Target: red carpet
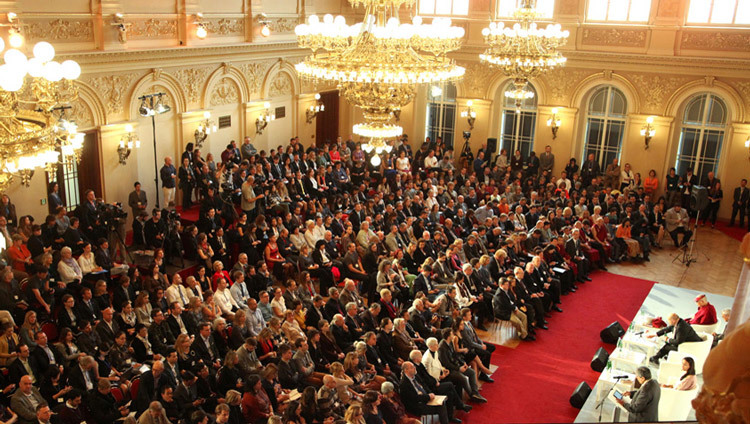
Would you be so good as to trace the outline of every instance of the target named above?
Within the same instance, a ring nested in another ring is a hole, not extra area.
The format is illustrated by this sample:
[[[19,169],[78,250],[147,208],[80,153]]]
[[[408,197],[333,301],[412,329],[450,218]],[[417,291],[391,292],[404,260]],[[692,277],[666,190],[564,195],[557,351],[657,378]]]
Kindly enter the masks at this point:
[[[746,221],[745,226],[741,227],[738,226],[738,219],[735,223],[735,226],[731,227],[728,226],[728,222],[722,221],[716,221],[716,229],[720,231],[728,236],[733,238],[741,242],[747,231],[747,223]],[[709,228],[708,226],[704,228]]]
[[[574,421],[579,411],[569,404],[569,398],[576,386],[583,380],[593,387],[600,374],[590,369],[590,362],[598,348],[603,346],[610,353],[615,346],[602,344],[598,333],[616,319],[626,328],[647,296],[654,282],[602,272],[592,274],[593,281],[586,284],[580,284],[577,292],[563,297],[562,313],[555,313],[548,319],[550,331],[537,330],[537,342],[522,343],[515,349],[499,346],[493,355],[492,363],[499,367],[493,376],[495,383],[483,385],[482,395],[490,401],[486,404],[478,405],[468,414],[460,416],[467,423],[569,423]]]

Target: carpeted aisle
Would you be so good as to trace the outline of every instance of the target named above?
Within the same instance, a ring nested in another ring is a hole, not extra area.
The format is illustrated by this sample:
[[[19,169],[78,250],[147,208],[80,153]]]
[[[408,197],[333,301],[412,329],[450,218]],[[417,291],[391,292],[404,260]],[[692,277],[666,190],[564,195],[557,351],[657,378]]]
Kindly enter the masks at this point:
[[[738,218],[737,221],[733,227],[729,227],[727,222],[719,219],[716,223],[716,229],[720,231],[728,236],[740,241],[741,241],[747,232],[747,224],[741,227],[738,226]],[[708,226],[703,228],[709,228]]]
[[[482,395],[490,401],[486,404],[475,405],[473,411],[460,417],[470,423],[560,423],[573,422],[579,411],[569,405],[569,397],[576,386],[584,380],[593,388],[599,374],[590,368],[590,362],[596,350],[603,346],[610,353],[614,346],[604,345],[599,338],[599,332],[616,319],[625,327],[635,315],[655,282],[601,272],[591,274],[593,281],[580,286],[577,292],[563,297],[562,313],[555,313],[548,319],[550,331],[537,330],[537,342],[522,343],[515,349],[499,346],[493,356],[492,363],[499,367],[493,376],[495,383],[483,385]]]

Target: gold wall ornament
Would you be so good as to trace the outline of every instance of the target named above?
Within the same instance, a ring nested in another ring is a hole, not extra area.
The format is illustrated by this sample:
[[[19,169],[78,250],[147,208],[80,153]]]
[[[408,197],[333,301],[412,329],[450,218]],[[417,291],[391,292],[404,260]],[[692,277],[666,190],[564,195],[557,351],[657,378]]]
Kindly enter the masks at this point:
[[[132,39],[168,38],[177,36],[177,19],[161,19],[152,18],[139,21],[134,21],[131,27],[128,31],[129,37]]]
[[[563,72],[555,72],[547,74],[542,77],[545,82],[549,95],[549,99],[552,103],[563,104],[569,104],[574,87],[592,73],[591,71],[578,70],[568,68]]]
[[[70,104],[71,108],[69,112],[70,119],[77,124],[78,128],[85,129],[94,127],[94,120],[93,113],[90,107],[82,100],[79,98]]]
[[[183,68],[176,71],[174,75],[184,88],[188,101],[192,103],[197,103],[200,101],[200,97],[206,82],[209,71],[208,68],[203,67],[201,68]]]
[[[58,19],[54,19],[50,21],[35,21],[28,24],[26,33],[30,39],[48,39],[68,41],[84,41],[93,40],[93,22],[89,20],[78,21]]]
[[[274,33],[289,33],[293,32],[295,28],[299,23],[299,18],[291,18],[281,17],[279,18],[270,18],[268,24],[270,30]]]
[[[633,74],[627,76],[641,93],[643,112],[656,113],[661,113],[664,105],[672,94],[681,86],[688,81],[688,78],[672,77],[667,78],[658,75],[640,74]]]
[[[267,72],[275,62],[270,60],[262,61],[247,63],[239,66],[248,83],[250,94],[260,94],[263,84],[264,78]]]
[[[214,87],[210,99],[210,104],[213,106],[219,106],[229,104],[238,103],[240,100],[239,90],[235,82],[230,78],[224,77]]]
[[[583,32],[582,43],[590,45],[629,47],[645,47],[648,33],[648,29],[632,29],[610,28],[586,28]]]
[[[496,71],[489,67],[477,62],[473,62],[469,63],[460,63],[466,69],[463,80],[464,95],[477,98],[485,98],[487,94],[487,88]]]
[[[206,19],[202,21],[209,33],[223,36],[238,35],[244,35],[245,29],[245,20],[242,18],[219,18],[217,19]]]
[[[701,31],[683,31],[680,41],[680,49],[706,50],[734,51],[743,52],[750,52],[750,35],[745,32],[741,33],[726,33],[713,30],[711,32]]]
[[[94,77],[89,80],[90,85],[94,87],[105,104],[107,108],[107,112],[111,114],[117,114],[123,111],[123,97],[130,89],[131,82],[135,79],[136,75],[130,73],[128,74],[117,74]]]
[[[291,78],[288,73],[284,72],[278,72],[274,77],[270,85],[268,92],[268,97],[280,97],[292,94],[293,92],[293,82]]]

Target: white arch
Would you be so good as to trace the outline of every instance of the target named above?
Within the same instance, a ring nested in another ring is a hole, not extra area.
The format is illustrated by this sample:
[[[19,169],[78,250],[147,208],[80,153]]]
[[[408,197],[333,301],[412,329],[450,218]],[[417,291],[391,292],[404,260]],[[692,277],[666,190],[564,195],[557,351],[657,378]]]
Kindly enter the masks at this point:
[[[568,106],[572,108],[579,108],[583,111],[588,109],[584,106],[584,102],[594,91],[594,89],[602,85],[610,85],[615,87],[623,93],[628,103],[627,114],[636,114],[640,113],[641,105],[639,94],[633,83],[626,78],[618,74],[606,72],[602,72],[591,75],[579,82],[574,90],[574,93]]]
[[[714,94],[721,98],[726,104],[729,110],[728,119],[728,124],[734,122],[745,122],[746,118],[745,106],[740,95],[734,88],[727,84],[710,78],[690,81],[679,88],[672,94],[667,102],[665,109],[665,115],[674,117],[681,122],[681,111],[684,107],[686,101],[696,94],[703,93],[709,93]]]
[[[272,65],[268,70],[264,78],[261,93],[261,98],[267,98],[270,87],[270,85],[278,73],[284,72],[289,76],[292,82],[292,96],[301,92],[300,82],[296,70],[292,64],[281,59]]]
[[[78,89],[78,95],[80,100],[88,107],[91,112],[92,118],[92,125],[94,128],[102,126],[108,123],[104,104],[94,88],[87,84],[81,81],[76,81],[75,83]],[[89,128],[80,128],[84,130]]]

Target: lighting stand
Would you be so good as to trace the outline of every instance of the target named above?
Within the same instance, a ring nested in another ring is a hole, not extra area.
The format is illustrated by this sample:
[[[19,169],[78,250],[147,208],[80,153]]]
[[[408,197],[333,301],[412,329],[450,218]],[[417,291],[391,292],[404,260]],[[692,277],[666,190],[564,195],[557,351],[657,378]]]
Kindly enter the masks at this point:
[[[163,103],[163,97],[167,93],[160,92],[158,93],[147,94],[137,98],[141,101],[141,105],[139,108],[139,114],[145,117],[150,115],[152,126],[154,162],[155,177],[156,199],[155,207],[159,208],[160,199],[159,194],[159,176],[157,155],[155,121],[155,115],[169,112],[171,108]]]
[[[698,262],[698,258],[694,251],[698,236],[698,230],[699,228],[698,224],[702,211],[698,210],[692,229],[692,234],[691,238],[686,245],[682,247],[682,253],[678,253],[673,259],[673,263],[679,260],[683,264],[688,267],[693,263]],[[705,253],[701,251],[707,262],[711,260]]]

